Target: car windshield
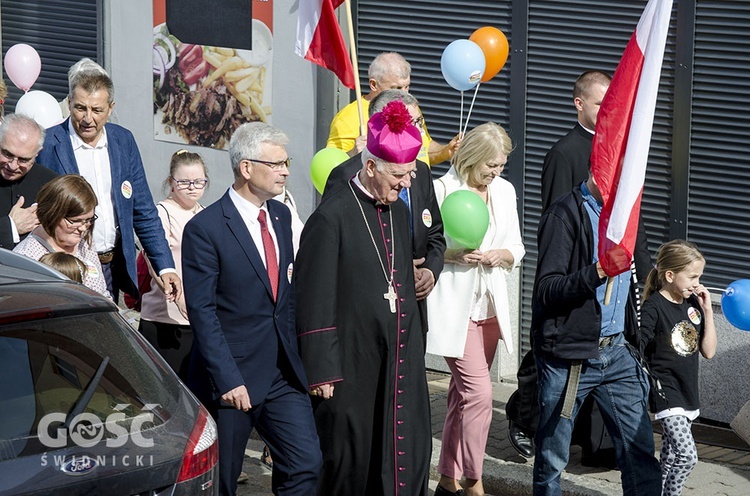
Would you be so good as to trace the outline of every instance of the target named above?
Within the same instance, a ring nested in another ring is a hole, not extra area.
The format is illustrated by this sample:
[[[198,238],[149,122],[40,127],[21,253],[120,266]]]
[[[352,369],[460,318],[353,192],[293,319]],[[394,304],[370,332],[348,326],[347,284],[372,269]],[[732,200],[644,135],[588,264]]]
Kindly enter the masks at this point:
[[[163,361],[127,323],[114,312],[46,319],[0,326],[0,460],[39,453],[75,444],[82,445],[147,431],[167,421],[179,399],[180,385]]]

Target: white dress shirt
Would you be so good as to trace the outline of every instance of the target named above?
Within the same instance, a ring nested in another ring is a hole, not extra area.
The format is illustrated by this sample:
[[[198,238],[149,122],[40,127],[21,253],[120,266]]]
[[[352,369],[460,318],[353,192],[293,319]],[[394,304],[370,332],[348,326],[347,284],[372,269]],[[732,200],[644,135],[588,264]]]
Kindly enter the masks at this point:
[[[79,172],[92,187],[98,199],[98,204],[94,212],[98,217],[94,226],[93,241],[96,251],[100,253],[110,251],[115,247],[117,234],[117,220],[114,208],[112,188],[112,176],[110,166],[106,129],[102,130],[102,135],[94,147],[87,144],[77,135],[71,123],[69,121],[69,134]]]
[[[266,212],[267,226],[273,240],[278,264],[279,252],[279,248],[270,213],[268,212],[266,202],[259,208],[249,201],[240,196],[233,187],[229,187],[229,194],[230,198],[240,214],[250,234],[264,264],[267,266],[265,255],[265,251],[262,239],[260,224],[258,220],[259,213],[261,209]]]

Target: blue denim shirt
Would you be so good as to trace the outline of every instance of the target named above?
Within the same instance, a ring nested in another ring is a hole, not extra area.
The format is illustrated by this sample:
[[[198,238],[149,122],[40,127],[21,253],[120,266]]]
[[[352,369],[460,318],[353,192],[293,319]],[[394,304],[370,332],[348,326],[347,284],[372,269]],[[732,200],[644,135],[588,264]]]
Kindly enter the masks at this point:
[[[600,337],[605,337],[623,332],[625,323],[625,311],[630,287],[631,275],[630,271],[626,271],[614,278],[612,291],[609,305],[604,305],[606,285],[602,285],[597,288],[597,299],[601,306],[602,314]],[[593,197],[584,180],[581,186],[581,191],[585,201],[584,205],[589,215],[594,235],[594,253],[592,262],[595,263],[598,259],[598,250],[599,234],[598,229],[600,214],[603,206]]]

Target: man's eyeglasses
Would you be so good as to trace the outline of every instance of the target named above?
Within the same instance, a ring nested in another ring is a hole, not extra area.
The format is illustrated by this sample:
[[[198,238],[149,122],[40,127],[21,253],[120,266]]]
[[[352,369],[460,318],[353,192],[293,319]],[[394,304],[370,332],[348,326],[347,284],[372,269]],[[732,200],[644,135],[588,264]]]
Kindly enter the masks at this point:
[[[85,226],[87,229],[91,227],[98,218],[96,214],[89,218],[85,219],[70,220],[66,216],[65,220],[70,228],[77,229]]]
[[[179,190],[189,189],[192,185],[196,189],[204,189],[209,181],[207,178],[201,178],[194,180],[179,180],[172,177],[173,181]]]
[[[412,124],[417,127],[422,128],[424,123],[424,117],[422,116],[418,116],[420,117],[417,117],[412,120]]]
[[[246,159],[252,162],[260,163],[266,165],[274,171],[279,171],[285,167],[290,169],[291,162],[291,158],[288,157],[287,159],[281,161],[275,162],[266,161],[254,159]]]
[[[22,157],[18,157],[9,152],[7,149],[0,147],[0,154],[11,164],[15,159],[19,164],[24,166],[33,164],[34,160],[35,160],[36,156],[27,158]]]

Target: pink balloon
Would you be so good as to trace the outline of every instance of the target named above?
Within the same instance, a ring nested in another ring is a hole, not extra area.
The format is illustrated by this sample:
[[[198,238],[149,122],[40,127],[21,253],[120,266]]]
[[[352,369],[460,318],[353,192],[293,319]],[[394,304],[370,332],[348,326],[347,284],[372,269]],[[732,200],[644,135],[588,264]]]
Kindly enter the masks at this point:
[[[10,47],[5,55],[4,66],[7,74],[16,87],[24,91],[28,91],[36,81],[40,73],[41,67],[41,60],[36,50],[28,44],[17,44]]]

